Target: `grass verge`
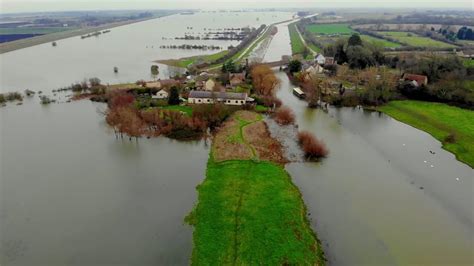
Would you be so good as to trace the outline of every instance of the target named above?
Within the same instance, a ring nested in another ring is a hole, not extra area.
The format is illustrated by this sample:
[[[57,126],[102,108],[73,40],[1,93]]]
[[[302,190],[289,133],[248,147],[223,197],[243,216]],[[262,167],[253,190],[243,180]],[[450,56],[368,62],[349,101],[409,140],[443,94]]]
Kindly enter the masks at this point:
[[[199,203],[186,220],[195,227],[193,235],[194,247],[191,261],[193,265],[280,265],[284,264],[293,265],[320,265],[324,264],[323,254],[320,245],[310,227],[306,215],[306,210],[298,190],[291,181],[289,175],[282,167],[270,162],[257,162],[249,160],[228,161],[217,163],[211,158],[208,163],[206,180],[198,187],[199,197]]]
[[[457,159],[467,164],[474,169],[474,111],[453,107],[445,104],[416,101],[394,101],[378,109],[402,122],[410,125],[427,132],[443,143],[443,148],[455,154]],[[454,140],[447,141],[450,135],[454,136]]]
[[[296,24],[296,22],[288,25],[288,27],[290,35],[291,47],[293,55],[303,53],[304,48],[305,46],[297,31]]]

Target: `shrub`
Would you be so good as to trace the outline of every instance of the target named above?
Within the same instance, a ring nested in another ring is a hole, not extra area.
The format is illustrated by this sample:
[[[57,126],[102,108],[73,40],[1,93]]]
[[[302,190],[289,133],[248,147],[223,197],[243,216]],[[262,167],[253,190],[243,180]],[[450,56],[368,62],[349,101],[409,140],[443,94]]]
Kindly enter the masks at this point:
[[[451,133],[445,137],[444,142],[447,143],[451,144],[456,142],[456,135],[453,133]]]
[[[286,125],[293,124],[295,120],[295,116],[293,112],[290,108],[286,107],[280,107],[275,113],[275,120],[278,124],[282,125]]]
[[[312,133],[305,131],[298,133],[298,142],[302,149],[305,154],[305,157],[309,160],[317,160],[321,158],[325,157],[328,155],[328,151],[325,145],[315,137]]]
[[[23,96],[20,93],[16,92],[11,92],[13,93],[8,93],[4,96],[6,101],[14,101],[16,100],[21,101],[23,100]]]
[[[6,101],[5,96],[2,94],[0,94],[0,104],[7,102]]]

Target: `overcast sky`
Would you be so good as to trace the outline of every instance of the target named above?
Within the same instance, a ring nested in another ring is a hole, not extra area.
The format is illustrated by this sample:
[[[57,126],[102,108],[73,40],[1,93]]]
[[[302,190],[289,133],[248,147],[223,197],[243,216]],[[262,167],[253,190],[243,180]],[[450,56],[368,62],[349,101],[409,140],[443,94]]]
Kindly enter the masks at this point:
[[[229,8],[239,8],[292,7],[296,8],[300,7],[341,8],[423,8],[429,9],[440,8],[473,10],[473,6],[474,0],[297,0],[293,1],[285,0],[245,0],[241,1],[229,0],[210,1],[208,0],[106,0],[0,0],[1,13],[22,12],[50,11],[79,10],[146,9],[166,9],[199,8],[206,9]]]

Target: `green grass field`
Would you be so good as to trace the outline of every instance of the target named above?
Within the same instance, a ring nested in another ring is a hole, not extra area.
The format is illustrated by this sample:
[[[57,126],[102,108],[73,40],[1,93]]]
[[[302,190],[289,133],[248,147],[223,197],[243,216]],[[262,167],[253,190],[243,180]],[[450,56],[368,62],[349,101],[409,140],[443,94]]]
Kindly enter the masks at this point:
[[[470,68],[474,68],[474,60],[470,59],[464,59],[463,62],[464,66]]]
[[[439,48],[455,48],[456,46],[454,45],[435,40],[431,39],[427,37],[422,37],[415,34],[414,33],[402,32],[390,31],[392,32],[378,32],[381,34],[395,39],[410,46],[416,47]]]
[[[304,48],[305,46],[298,33],[296,27],[296,23],[292,23],[288,25],[288,27],[290,35],[291,44],[292,52],[294,55],[303,53]]]
[[[394,101],[380,108],[381,111],[389,115],[402,122],[410,125],[427,132],[443,143],[443,148],[455,154],[457,159],[474,168],[474,111],[450,106],[445,104],[415,101]],[[455,138],[455,143],[447,143],[445,140],[449,134],[454,134]]]
[[[193,110],[192,107],[188,106],[175,105],[171,105],[169,106],[161,107],[162,110],[166,110],[179,111],[184,113],[189,116],[193,116],[192,115]]]
[[[0,28],[0,35],[11,34],[46,34],[65,31],[74,29],[75,28],[65,27],[45,27],[43,28]]]
[[[368,42],[372,43],[376,45],[379,45],[385,48],[394,48],[401,47],[401,45],[397,43],[392,42],[387,40],[382,39],[373,37],[368,35],[361,35],[362,40]]]
[[[298,190],[292,183],[289,175],[281,166],[268,162],[257,162],[249,160],[227,161],[216,163],[211,158],[208,163],[207,170],[207,176],[204,182],[198,186],[199,202],[193,211],[186,219],[191,224],[195,226],[193,235],[194,247],[191,261],[191,265],[324,265],[323,254],[306,218],[306,210]]]
[[[311,32],[315,34],[321,34],[325,35],[334,34],[350,34],[354,32],[349,26],[349,24],[313,24],[306,27]]]

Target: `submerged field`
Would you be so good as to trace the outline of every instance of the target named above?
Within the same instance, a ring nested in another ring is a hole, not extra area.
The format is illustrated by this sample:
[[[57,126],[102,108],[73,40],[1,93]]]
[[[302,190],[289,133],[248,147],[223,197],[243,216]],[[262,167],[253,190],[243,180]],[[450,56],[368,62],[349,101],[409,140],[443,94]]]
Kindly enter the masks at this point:
[[[443,143],[443,148],[455,154],[458,159],[474,168],[474,111],[453,107],[445,104],[415,101],[394,101],[380,108],[380,110],[400,121],[427,132]],[[451,141],[449,137],[451,135],[454,137]]]
[[[398,32],[393,31],[389,32],[378,32],[383,35],[397,40],[410,46],[416,47],[439,48],[453,48],[457,46],[432,39],[427,37],[423,37],[413,33],[405,32]]]
[[[265,138],[271,138],[259,114],[248,112],[238,112],[219,131],[215,138],[204,182],[198,186],[198,204],[186,220],[194,226],[193,240],[194,246],[191,261],[193,265],[280,265],[284,264],[295,265],[324,265],[322,249],[306,218],[306,209],[299,191],[282,165],[268,160],[275,158],[261,150],[270,145]],[[278,147],[273,147],[274,152],[279,154]],[[231,149],[232,153],[225,153]]]

